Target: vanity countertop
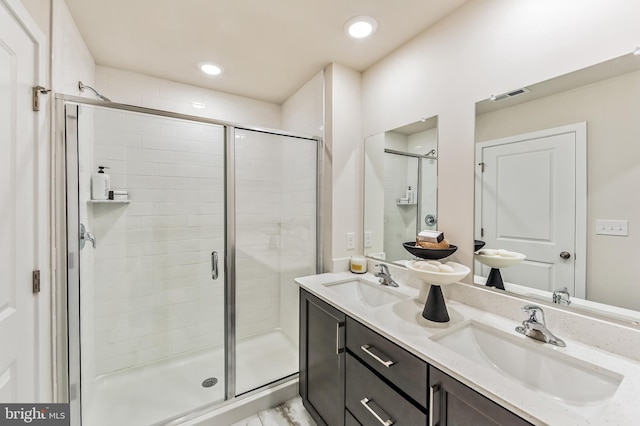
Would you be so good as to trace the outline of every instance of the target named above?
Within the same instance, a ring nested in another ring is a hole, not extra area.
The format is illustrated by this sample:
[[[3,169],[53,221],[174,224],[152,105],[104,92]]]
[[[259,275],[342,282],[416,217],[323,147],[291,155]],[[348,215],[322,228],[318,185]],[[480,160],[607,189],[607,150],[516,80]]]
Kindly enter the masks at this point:
[[[447,323],[435,323],[421,317],[423,305],[417,301],[418,289],[403,284],[396,290],[411,297],[378,307],[369,307],[334,292],[322,284],[352,279],[363,279],[377,284],[377,279],[370,273],[358,275],[347,272],[341,272],[302,277],[295,280],[301,287],[330,304],[437,368],[532,423],[539,425],[637,425],[640,414],[640,363],[624,357],[560,336],[568,345],[562,348],[535,341],[567,355],[582,360],[624,377],[613,397],[603,410],[590,407],[575,407],[571,409],[558,403],[550,396],[526,387],[509,377],[498,374],[487,368],[481,368],[475,363],[430,339],[434,335],[444,332],[467,321],[472,320],[524,339],[530,339],[516,333],[515,328],[519,323],[507,318],[466,305],[453,300],[447,300],[447,307],[451,320]],[[553,322],[548,328],[554,332]]]

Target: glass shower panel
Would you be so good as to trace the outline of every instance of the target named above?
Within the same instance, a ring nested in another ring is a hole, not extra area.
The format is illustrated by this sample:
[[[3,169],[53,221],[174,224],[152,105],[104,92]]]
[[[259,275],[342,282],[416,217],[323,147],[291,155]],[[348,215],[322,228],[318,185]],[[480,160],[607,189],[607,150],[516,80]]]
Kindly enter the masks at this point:
[[[317,141],[248,130],[235,129],[235,199],[236,219],[235,236],[236,358],[236,394],[241,394],[296,373],[298,369],[298,288],[293,278],[316,273],[317,183]]]
[[[421,181],[420,185],[421,199],[420,212],[419,225],[420,229],[429,229],[433,230],[437,229],[437,159],[421,158]]]
[[[384,157],[384,252],[387,259],[397,260],[407,258],[407,253],[402,244],[409,241],[415,241],[417,227],[418,197],[418,169],[419,159],[414,156],[385,152]],[[411,201],[406,193],[410,187],[413,194]]]
[[[225,129],[221,126],[147,114],[85,105],[73,105],[77,112],[78,148],[79,218],[86,232],[84,248],[80,250],[80,327],[81,399],[83,423],[94,426],[119,424],[146,425],[173,417],[225,398],[224,270],[225,224],[225,172],[224,161]],[[127,200],[96,200],[91,191],[91,181],[99,166],[107,167],[112,190],[127,191]],[[219,259],[217,279],[213,275],[215,253]],[[74,125],[67,112],[67,126]]]

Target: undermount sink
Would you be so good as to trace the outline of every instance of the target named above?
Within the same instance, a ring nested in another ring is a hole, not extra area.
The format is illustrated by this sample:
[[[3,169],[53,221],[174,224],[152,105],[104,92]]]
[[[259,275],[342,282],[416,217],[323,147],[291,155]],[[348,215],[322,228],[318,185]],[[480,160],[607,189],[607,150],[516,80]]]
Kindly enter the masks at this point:
[[[376,307],[391,303],[406,298],[407,296],[389,289],[381,285],[358,279],[346,280],[348,281],[335,282],[324,284],[326,287],[348,298],[357,300],[369,307]]]
[[[511,335],[495,328],[473,321],[468,321],[453,329],[432,337],[431,339],[482,366],[492,369],[517,381],[530,389],[549,395],[569,409],[587,418],[595,417],[604,409],[622,381],[623,376],[570,356],[532,340],[524,339],[515,334]]]

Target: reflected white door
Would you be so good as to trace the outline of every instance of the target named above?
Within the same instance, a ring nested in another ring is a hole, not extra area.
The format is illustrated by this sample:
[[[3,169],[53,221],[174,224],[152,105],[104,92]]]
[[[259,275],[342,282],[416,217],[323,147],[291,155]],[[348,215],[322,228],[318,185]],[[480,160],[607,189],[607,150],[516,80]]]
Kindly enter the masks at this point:
[[[511,250],[525,254],[528,258],[518,265],[500,270],[505,281],[552,292],[566,286],[572,296],[585,290],[576,289],[575,263],[576,245],[576,131],[555,132],[551,130],[538,133],[517,136],[503,140],[486,142],[478,145],[479,154],[484,171],[480,173],[481,186],[480,203],[480,238],[486,242],[486,248]],[[482,266],[482,275],[488,275],[489,268]]]
[[[36,402],[38,398],[36,342],[37,335],[36,312],[36,298],[32,291],[32,271],[36,268],[37,256],[36,199],[37,195],[36,140],[37,113],[32,111],[31,100],[31,89],[37,77],[36,60],[40,49],[13,14],[5,1],[0,1],[0,322],[0,402]]]

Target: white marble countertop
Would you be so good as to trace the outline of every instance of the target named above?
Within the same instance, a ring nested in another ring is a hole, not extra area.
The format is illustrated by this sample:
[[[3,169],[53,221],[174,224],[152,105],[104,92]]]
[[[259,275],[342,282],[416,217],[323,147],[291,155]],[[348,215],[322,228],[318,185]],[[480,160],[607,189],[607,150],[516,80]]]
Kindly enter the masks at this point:
[[[323,274],[299,278],[295,280],[301,287],[344,312],[425,361],[532,423],[539,425],[634,425],[640,423],[640,363],[624,357],[560,336],[567,344],[566,348],[555,347],[518,334],[514,330],[519,322],[448,299],[447,306],[451,320],[447,323],[435,323],[421,317],[423,305],[417,301],[418,292],[416,288],[401,283],[399,289],[388,289],[410,296],[402,300],[377,307],[369,307],[358,301],[349,299],[323,285],[327,283],[352,279],[362,279],[377,283],[377,279],[370,273],[358,275],[347,272]],[[487,367],[481,366],[429,338],[469,320],[474,320],[523,339],[525,344],[549,346],[551,349],[621,375],[623,379],[613,397],[604,408],[584,407],[568,407],[547,394],[531,389],[511,378]],[[549,330],[554,331],[552,323]]]

